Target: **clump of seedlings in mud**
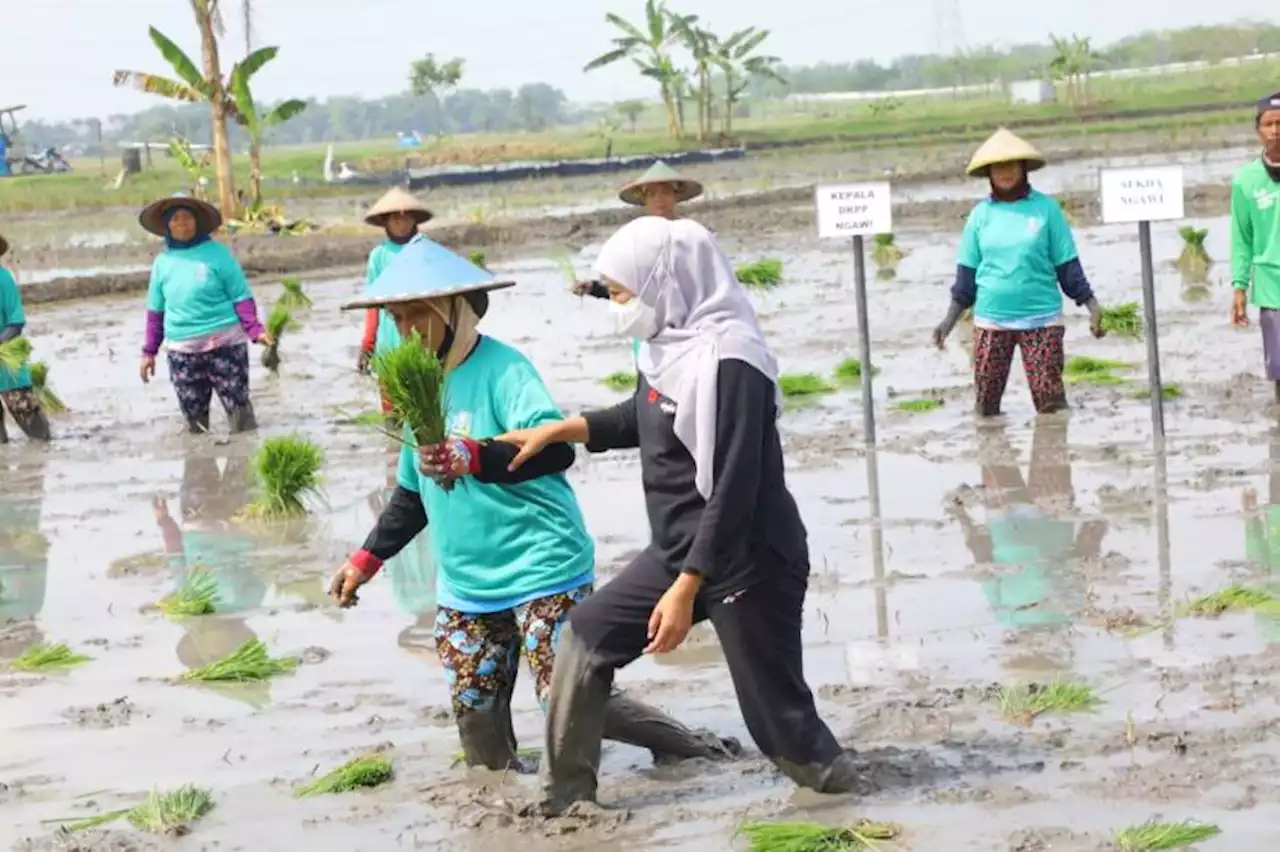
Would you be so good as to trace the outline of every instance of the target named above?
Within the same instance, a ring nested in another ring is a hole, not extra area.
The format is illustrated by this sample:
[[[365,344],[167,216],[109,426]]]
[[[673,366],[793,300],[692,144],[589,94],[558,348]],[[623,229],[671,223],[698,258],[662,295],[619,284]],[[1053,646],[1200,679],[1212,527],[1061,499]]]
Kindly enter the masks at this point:
[[[901,835],[900,826],[863,819],[850,826],[842,827],[802,821],[788,822],[749,822],[740,827],[737,833],[748,840],[748,852],[855,852],[859,850],[877,850],[876,841],[894,840]]]
[[[1142,321],[1139,312],[1139,305],[1135,302],[1129,302],[1102,308],[1102,328],[1108,334],[1125,337],[1140,338],[1142,334]]]
[[[1104,703],[1090,685],[1066,681],[1055,681],[1048,684],[1018,684],[1000,687],[999,698],[1002,714],[1006,719],[1017,724],[1029,725],[1040,715],[1089,712]]]
[[[153,791],[145,801],[135,807],[108,812],[88,818],[66,822],[63,827],[64,832],[77,832],[99,827],[124,818],[135,828],[152,834],[176,837],[183,836],[190,833],[192,825],[214,809],[212,794],[207,790],[190,785],[185,785],[174,790],[163,793]]]
[[[258,485],[259,496],[244,509],[245,517],[261,520],[278,520],[304,516],[307,511],[304,498],[319,494],[324,454],[320,447],[304,437],[295,435],[274,437],[265,440],[251,461],[251,468]]]
[[[883,268],[896,266],[905,256],[905,252],[895,244],[895,236],[891,233],[875,235],[873,243],[872,254],[873,263],[878,267]]]
[[[821,375],[814,373],[802,373],[798,374],[784,374],[779,377],[779,386],[785,398],[797,398],[810,397],[828,393],[835,389],[831,383]]]
[[[632,390],[636,387],[637,383],[636,373],[629,371],[620,371],[611,372],[601,380],[601,384],[613,390],[621,391]]]
[[[1228,612],[1250,611],[1261,607],[1266,607],[1277,603],[1274,597],[1263,589],[1237,584],[1233,584],[1218,591],[1197,597],[1180,606],[1177,611],[1178,615],[1215,617]]]
[[[471,263],[476,266],[487,271],[488,269],[486,261],[487,261],[485,252],[481,250],[474,250],[469,253],[468,258]]]
[[[1091,356],[1080,355],[1071,357],[1066,360],[1064,368],[1064,378],[1070,384],[1085,383],[1097,385],[1122,385],[1127,379],[1115,374],[1114,370],[1130,368],[1130,364],[1120,361],[1096,358]]]
[[[313,307],[312,299],[305,293],[302,280],[294,275],[280,279],[280,284],[283,292],[275,304],[289,311],[304,311]]]
[[[285,332],[297,328],[298,324],[291,311],[284,303],[284,296],[273,307],[266,320],[265,327],[270,337],[271,342],[265,346],[261,359],[263,366],[275,373],[280,364],[279,349],[281,339]]]
[[[274,676],[291,672],[297,667],[299,660],[293,657],[271,658],[261,640],[255,638],[248,641],[230,655],[200,668],[189,670],[181,676],[181,680],[191,682],[252,682],[266,680]]]
[[[1162,384],[1161,393],[1163,399],[1167,401],[1177,400],[1184,396],[1184,392],[1181,386],[1176,383],[1170,383],[1166,384]],[[1146,400],[1151,398],[1151,389],[1148,387],[1134,391],[1132,395],[1133,399]]]
[[[943,400],[936,398],[928,397],[930,398],[920,398],[900,400],[893,406],[898,410],[910,413],[923,413],[933,411],[943,406]]]
[[[31,343],[24,337],[20,336],[0,344],[0,367],[10,372],[17,372],[29,361],[32,350]]]
[[[196,566],[186,576],[178,589],[156,603],[156,607],[166,615],[175,618],[204,615],[214,613],[217,599],[217,581],[213,573],[201,566]]]
[[[11,663],[12,667],[19,670],[31,672],[46,672],[68,669],[92,661],[91,657],[73,652],[68,645],[62,643],[54,644],[38,643],[31,646]]]
[[[354,758],[326,774],[295,790],[296,797],[308,797],[318,795],[345,793],[360,789],[377,787],[394,779],[394,771],[392,765],[386,758],[375,754]]]
[[[1208,230],[1186,226],[1179,229],[1179,234],[1183,242],[1183,246],[1177,261],[1177,266],[1186,278],[1191,281],[1203,280],[1212,262],[1210,257],[1204,245],[1208,235]]]
[[[43,362],[31,362],[30,371],[33,391],[42,408],[50,414],[64,413],[68,410],[66,405],[50,387],[48,379],[50,370],[47,364]]]
[[[783,265],[781,260],[770,258],[765,258],[736,268],[735,273],[739,282],[748,288],[759,289],[766,289],[775,287],[781,284],[783,279]]]
[[[863,366],[860,360],[856,358],[847,358],[839,363],[834,369],[833,374],[836,380],[841,383],[852,383],[860,381],[863,373]],[[872,364],[871,373],[874,376],[879,374],[879,369]]]
[[[1115,833],[1115,845],[1123,852],[1155,852],[1178,849],[1219,836],[1222,832],[1217,825],[1192,821],[1185,821],[1178,823],[1161,823],[1152,821],[1139,826],[1127,827]]]

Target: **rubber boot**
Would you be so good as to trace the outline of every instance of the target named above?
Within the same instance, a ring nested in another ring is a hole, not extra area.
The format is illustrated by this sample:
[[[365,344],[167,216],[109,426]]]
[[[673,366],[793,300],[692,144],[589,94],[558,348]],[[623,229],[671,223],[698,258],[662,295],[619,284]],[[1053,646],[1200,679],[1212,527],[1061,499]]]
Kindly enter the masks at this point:
[[[830,764],[824,765],[816,763],[802,765],[793,763],[780,758],[774,758],[775,765],[797,785],[825,794],[844,794],[865,791],[869,788],[868,781],[859,770],[853,754],[846,751],[837,756]]]
[[[7,433],[7,428],[5,422],[6,417],[3,408],[0,406],[0,444],[7,444],[9,441]]]
[[[200,435],[207,434],[210,430],[210,424],[208,412],[198,417],[189,418],[187,422],[189,434]]]
[[[481,766],[493,771],[521,768],[516,758],[516,744],[510,708],[513,684],[503,689],[495,699],[494,707],[489,711],[465,710],[456,720],[465,763],[469,767]]]
[[[599,665],[592,651],[574,634],[570,623],[562,627],[553,673],[547,712],[546,751],[542,769],[543,796],[536,809],[541,816],[558,817],[577,802],[595,803],[598,786],[598,772],[612,689],[612,670]]]
[[[51,428],[47,416],[43,409],[36,411],[28,418],[19,424],[29,439],[46,443],[52,441]]]
[[[667,763],[696,758],[719,760],[731,759],[741,754],[741,747],[737,740],[720,738],[712,732],[703,730],[695,731],[658,709],[615,690],[608,699],[604,722],[604,738],[647,749],[652,753],[655,763]],[[558,656],[556,666],[561,664]]]
[[[256,415],[251,403],[228,410],[229,430],[231,434],[236,434],[257,429]]]

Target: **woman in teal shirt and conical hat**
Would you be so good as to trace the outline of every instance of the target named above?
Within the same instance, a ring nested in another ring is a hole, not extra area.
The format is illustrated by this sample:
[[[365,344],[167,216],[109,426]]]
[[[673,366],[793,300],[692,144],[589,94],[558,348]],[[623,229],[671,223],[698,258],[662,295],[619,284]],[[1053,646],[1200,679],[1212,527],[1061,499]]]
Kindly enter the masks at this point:
[[[6,443],[8,439],[5,423],[5,408],[28,437],[34,440],[49,441],[51,437],[48,420],[34,392],[30,368],[24,365],[14,372],[0,366],[0,443]],[[14,277],[5,266],[0,266],[0,345],[23,335],[26,321],[20,290]],[[4,238],[0,236],[0,258],[6,254],[9,246]]]

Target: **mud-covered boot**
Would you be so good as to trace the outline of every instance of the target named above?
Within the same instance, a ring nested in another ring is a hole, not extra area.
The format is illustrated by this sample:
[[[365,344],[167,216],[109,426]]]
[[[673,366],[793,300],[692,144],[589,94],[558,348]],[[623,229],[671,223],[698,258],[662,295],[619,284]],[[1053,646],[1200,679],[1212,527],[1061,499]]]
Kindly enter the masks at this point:
[[[775,765],[794,782],[798,785],[824,794],[843,794],[865,792],[868,788],[868,781],[861,772],[852,752],[844,751],[828,764],[812,763],[803,765],[793,763],[781,758],[774,758]]]
[[[566,624],[562,629],[556,656],[547,711],[546,751],[542,768],[542,798],[537,807],[538,814],[548,817],[560,816],[577,802],[595,803],[598,785],[598,772],[612,689],[612,671],[598,663],[593,652],[574,634],[571,625]]]
[[[607,702],[603,738],[647,749],[652,753],[655,763],[667,763],[696,758],[719,760],[733,759],[741,754],[741,745],[734,739],[722,739],[711,731],[691,729],[657,708],[615,691]]]
[[[495,699],[494,705],[489,711],[465,710],[456,720],[462,746],[463,760],[469,768],[479,766],[494,771],[522,768],[516,759],[516,742],[510,707],[513,684],[503,690]]]
[[[28,416],[19,424],[29,439],[46,443],[52,440],[50,423],[43,409],[37,409]]]
[[[246,403],[245,405],[236,407],[228,411],[229,432],[235,434],[256,430],[258,426],[255,413],[251,403]]]
[[[3,409],[0,407],[0,444],[6,444],[9,442],[5,420],[5,415]]]
[[[188,418],[187,422],[188,432],[194,435],[200,435],[207,434],[210,430],[210,423],[209,414],[207,413],[196,417]]]

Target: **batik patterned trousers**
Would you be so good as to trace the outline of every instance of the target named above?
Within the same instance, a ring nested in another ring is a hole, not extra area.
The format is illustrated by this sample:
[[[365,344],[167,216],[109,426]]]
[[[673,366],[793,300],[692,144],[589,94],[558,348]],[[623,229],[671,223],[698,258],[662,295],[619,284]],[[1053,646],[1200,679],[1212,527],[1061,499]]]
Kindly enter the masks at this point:
[[[1063,381],[1065,328],[1057,326],[1028,330],[1002,330],[982,328],[974,328],[974,376],[977,412],[984,417],[1000,414],[1000,405],[1012,366],[1015,350],[1020,350],[1024,368],[1036,412],[1045,413],[1061,410],[1067,406]]]
[[[239,343],[199,353],[167,352],[170,375],[181,410],[189,422],[207,424],[212,396],[215,392],[228,415],[250,405],[250,391],[248,345]]]

